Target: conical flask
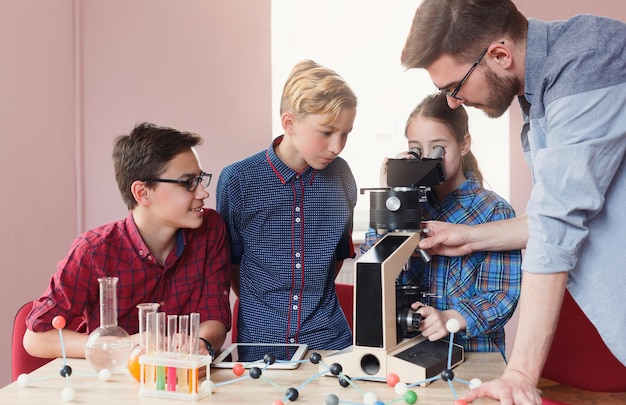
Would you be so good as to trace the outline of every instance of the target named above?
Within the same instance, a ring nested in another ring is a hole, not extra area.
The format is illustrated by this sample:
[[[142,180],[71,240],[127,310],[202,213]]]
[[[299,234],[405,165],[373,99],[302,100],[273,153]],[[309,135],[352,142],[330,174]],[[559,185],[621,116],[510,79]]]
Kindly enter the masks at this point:
[[[119,279],[115,277],[98,278],[99,285],[100,303],[100,326],[90,333],[85,348],[85,356],[88,362],[98,371],[103,369],[107,369],[112,372],[122,371],[127,366],[127,362],[132,346],[132,341],[128,333],[122,328],[118,326],[117,315],[117,283]]]

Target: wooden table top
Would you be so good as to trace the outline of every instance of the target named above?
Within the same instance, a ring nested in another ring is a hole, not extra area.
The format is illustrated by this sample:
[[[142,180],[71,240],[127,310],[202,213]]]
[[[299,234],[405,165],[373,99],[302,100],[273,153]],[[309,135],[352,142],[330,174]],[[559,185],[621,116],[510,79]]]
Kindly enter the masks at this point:
[[[542,393],[542,397],[556,401],[565,404],[588,405],[622,405],[626,404],[626,392],[600,392],[584,390],[561,384],[545,378],[541,378],[539,382],[538,387]]]
[[[261,379],[248,378],[235,381],[237,378],[230,369],[211,369],[211,379],[214,383],[231,382],[214,388],[212,395],[198,400],[199,403],[214,404],[263,404],[272,405],[273,401],[279,400],[288,403],[292,403],[285,399],[285,392],[289,387],[299,388],[299,397],[293,404],[324,404],[327,395],[334,394],[342,401],[361,403],[365,392],[373,392],[379,400],[386,403],[401,397],[386,383],[359,380],[354,382],[355,386],[341,387],[336,377],[323,377],[315,378],[318,372],[318,366],[307,362],[302,364],[295,370],[264,370]],[[62,359],[57,359],[28,375],[31,382],[25,387],[13,382],[0,390],[0,402],[13,405],[38,403],[55,404],[69,404],[61,399],[61,391],[68,385],[76,392],[72,402],[84,404],[172,404],[172,399],[139,395],[140,384],[127,373],[114,374],[108,381],[101,381],[84,359],[68,359],[68,365],[72,366],[73,372],[68,384],[58,373],[63,365]],[[465,362],[454,369],[455,378],[468,381],[474,378],[480,378],[483,382],[501,376],[506,364],[499,353],[465,353]],[[455,398],[447,383],[439,379],[425,387],[412,387],[418,396],[416,404],[452,404]],[[453,386],[456,393],[461,396],[469,389],[467,385],[455,380]],[[473,402],[483,404],[498,402],[485,399]],[[178,399],[176,403],[192,402]],[[320,351],[323,356],[331,353]],[[397,403],[406,403],[402,400]]]

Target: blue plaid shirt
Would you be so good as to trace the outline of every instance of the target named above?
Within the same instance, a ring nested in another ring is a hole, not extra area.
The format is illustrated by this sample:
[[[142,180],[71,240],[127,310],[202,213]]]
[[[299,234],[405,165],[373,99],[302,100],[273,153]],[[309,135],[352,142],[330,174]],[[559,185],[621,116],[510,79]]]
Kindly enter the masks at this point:
[[[355,256],[351,238],[353,211],[357,197],[356,183],[347,163],[339,157],[320,172],[309,167],[300,173],[295,172],[283,163],[275,153],[274,147],[283,140],[279,136],[268,149],[224,168],[219,178],[216,190],[217,209],[226,220],[231,246],[231,262],[240,265],[240,298],[238,318],[238,342],[305,343],[314,349],[323,350],[341,349],[352,344],[352,335],[335,293],[334,282],[337,261]]]
[[[458,332],[454,340],[468,351],[498,351],[505,355],[505,339],[504,326],[513,314],[519,298],[521,285],[521,252],[516,250],[500,252],[475,252],[470,255],[455,257],[433,256],[431,262],[425,264],[415,252],[410,269],[400,275],[398,282],[404,285],[416,282],[427,288],[429,296],[423,299],[424,303],[442,311],[452,309],[460,313],[468,323],[465,333]],[[428,194],[429,201],[423,205],[422,214],[425,221],[432,220],[471,225],[515,217],[514,210],[505,200],[493,192],[482,188],[474,175],[469,171],[466,181],[442,201],[437,201],[432,193]],[[361,246],[362,251],[368,250],[381,236],[371,228],[366,235],[366,240]]]

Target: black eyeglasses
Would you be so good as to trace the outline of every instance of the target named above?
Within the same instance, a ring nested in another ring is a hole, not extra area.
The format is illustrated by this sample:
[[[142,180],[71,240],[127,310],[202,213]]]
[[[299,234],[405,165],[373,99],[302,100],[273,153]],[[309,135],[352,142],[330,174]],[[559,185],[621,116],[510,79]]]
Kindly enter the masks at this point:
[[[487,52],[489,48],[485,48],[481,53],[467,73],[452,92],[447,89],[439,89],[440,92],[446,96],[450,96],[451,97],[458,100],[462,100],[463,99],[457,96],[457,95],[460,90],[462,86],[467,80],[471,74],[473,72]]]
[[[149,181],[171,183],[175,183],[179,184],[184,185],[189,192],[194,192],[200,183],[205,189],[209,186],[212,178],[212,174],[210,173],[201,172],[200,176],[193,176],[186,180],[174,179],[152,178],[147,179],[143,181]]]

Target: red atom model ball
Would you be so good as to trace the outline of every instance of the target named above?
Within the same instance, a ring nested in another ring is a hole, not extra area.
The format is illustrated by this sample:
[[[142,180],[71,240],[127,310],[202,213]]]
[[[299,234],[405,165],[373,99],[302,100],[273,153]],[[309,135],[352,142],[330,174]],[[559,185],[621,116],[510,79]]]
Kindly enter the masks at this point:
[[[392,386],[390,387],[395,387],[395,386],[400,380],[398,375],[394,373],[391,373],[387,375],[386,381],[387,385]]]
[[[236,376],[240,376],[243,375],[245,370],[242,364],[238,363],[233,366],[233,372]]]
[[[63,329],[66,325],[66,321],[64,317],[59,315],[60,316],[55,316],[52,321],[52,324],[54,328],[58,330]]]

